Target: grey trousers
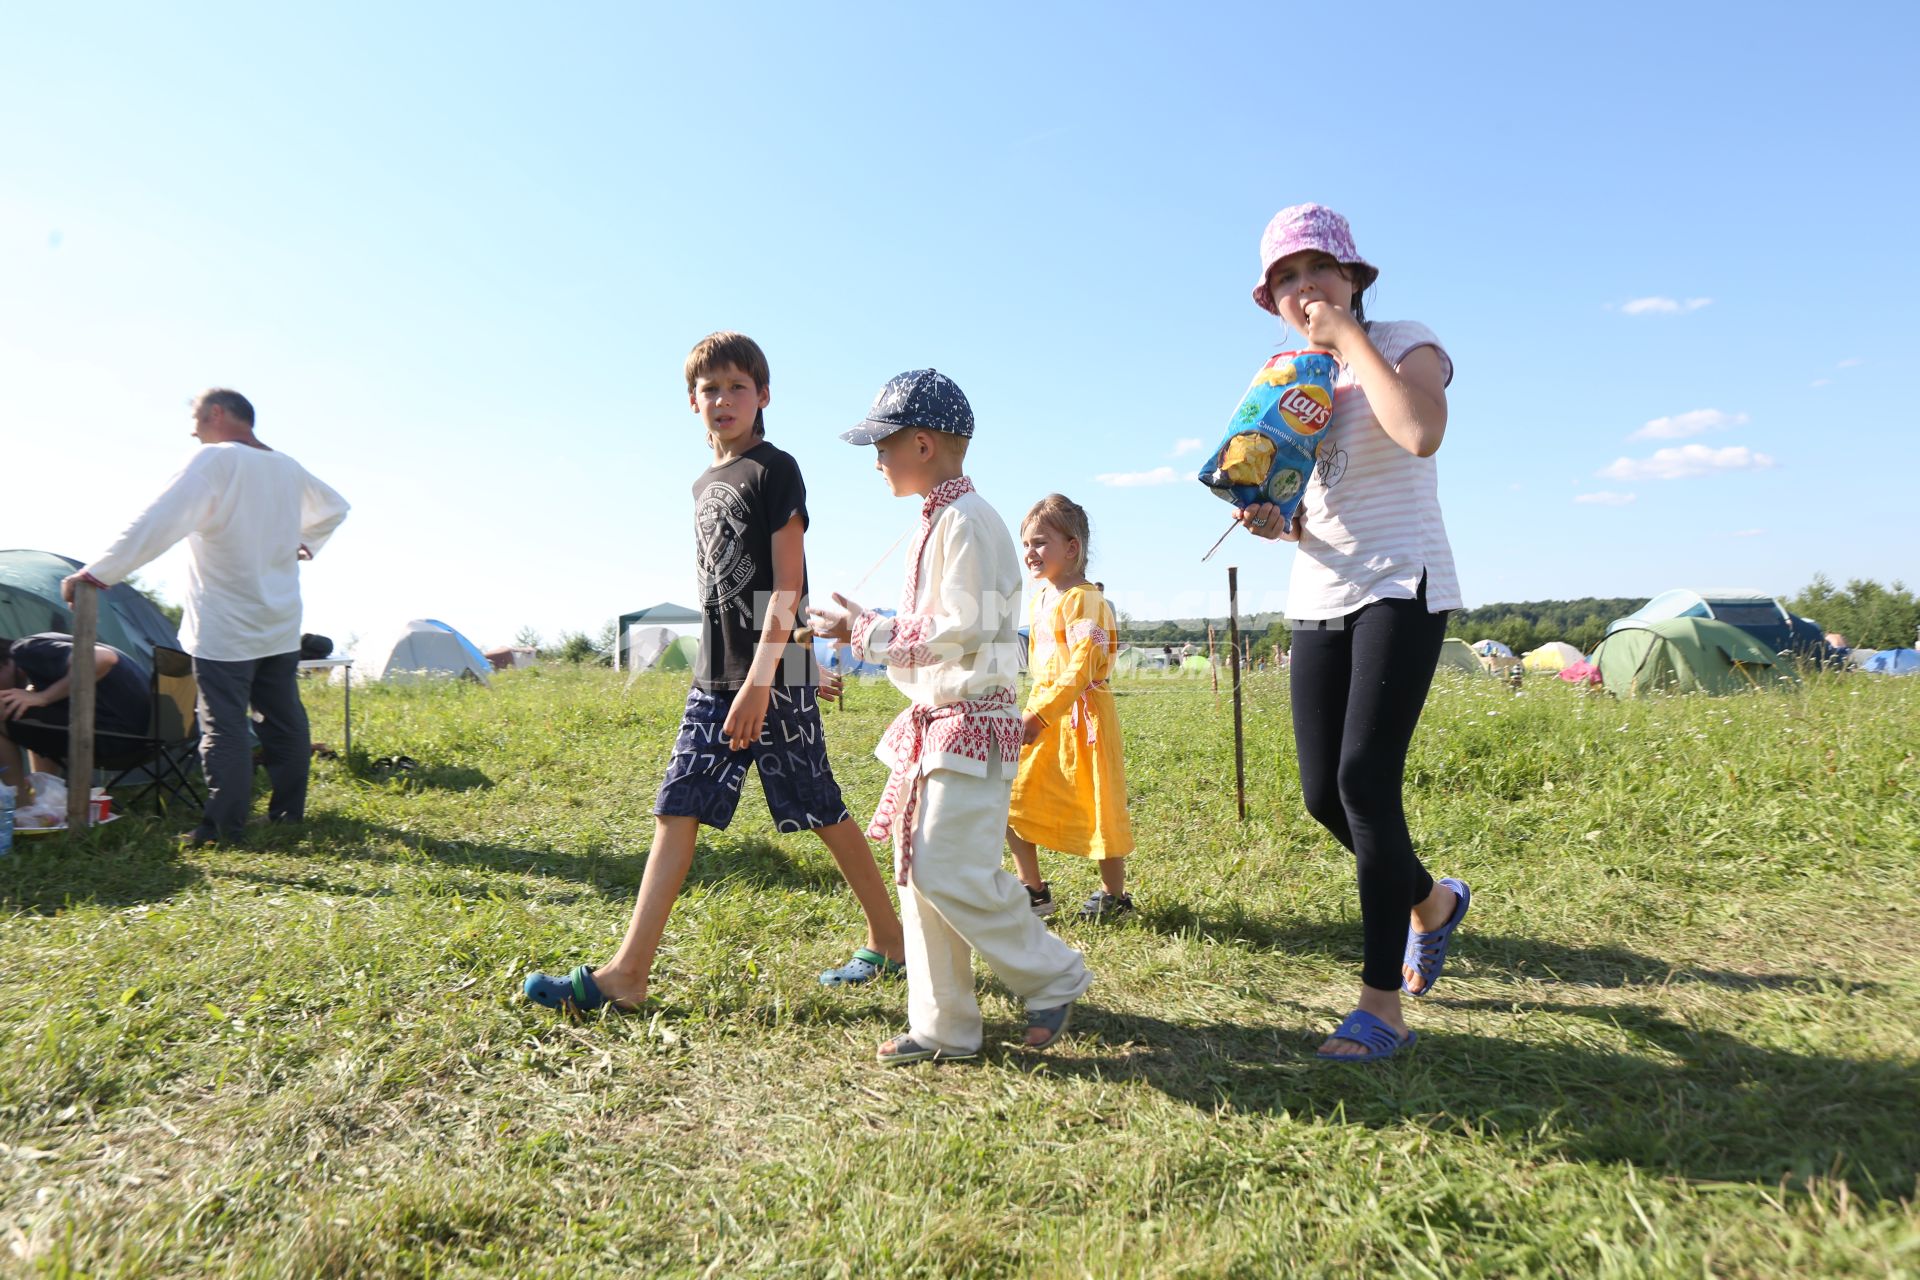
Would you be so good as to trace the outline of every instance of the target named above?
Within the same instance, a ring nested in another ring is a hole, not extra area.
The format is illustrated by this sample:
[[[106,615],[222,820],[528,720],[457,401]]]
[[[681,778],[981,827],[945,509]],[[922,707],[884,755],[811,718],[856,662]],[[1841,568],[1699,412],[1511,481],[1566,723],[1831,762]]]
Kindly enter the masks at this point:
[[[253,660],[225,661],[193,658],[201,735],[200,754],[210,796],[197,834],[227,839],[240,835],[251,812],[253,764],[249,738],[249,706],[263,717],[256,729],[271,784],[268,811],[269,821],[303,821],[311,750],[308,718],[297,687],[298,651]]]

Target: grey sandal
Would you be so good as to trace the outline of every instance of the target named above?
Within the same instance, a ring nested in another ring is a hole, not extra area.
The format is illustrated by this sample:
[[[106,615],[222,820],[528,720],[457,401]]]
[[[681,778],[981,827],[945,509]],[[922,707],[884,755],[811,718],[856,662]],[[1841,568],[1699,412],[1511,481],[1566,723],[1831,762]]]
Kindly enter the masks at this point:
[[[1062,1005],[1043,1010],[1028,1010],[1026,1022],[1027,1031],[1040,1030],[1048,1033],[1046,1039],[1036,1044],[1022,1041],[1024,1047],[1037,1051],[1047,1049],[1057,1042],[1064,1033],[1070,1020],[1072,1010],[1076,1001],[1070,1001]]]

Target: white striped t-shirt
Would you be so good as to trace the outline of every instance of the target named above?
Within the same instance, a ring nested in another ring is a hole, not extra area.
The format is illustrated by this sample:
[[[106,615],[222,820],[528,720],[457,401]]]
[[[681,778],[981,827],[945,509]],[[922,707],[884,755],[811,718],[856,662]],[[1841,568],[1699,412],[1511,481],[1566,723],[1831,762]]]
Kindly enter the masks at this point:
[[[1433,612],[1461,607],[1462,599],[1438,500],[1436,460],[1416,456],[1394,441],[1380,425],[1350,369],[1342,365],[1336,380],[1333,417],[1318,450],[1318,462],[1302,499],[1307,515],[1290,579],[1287,614],[1298,619],[1322,619],[1343,616],[1379,599],[1416,599],[1422,573],[1427,577],[1427,608]],[[1440,357],[1450,384],[1453,365],[1433,331],[1420,323],[1376,321],[1367,334],[1386,362],[1396,368],[1416,347],[1432,346]]]

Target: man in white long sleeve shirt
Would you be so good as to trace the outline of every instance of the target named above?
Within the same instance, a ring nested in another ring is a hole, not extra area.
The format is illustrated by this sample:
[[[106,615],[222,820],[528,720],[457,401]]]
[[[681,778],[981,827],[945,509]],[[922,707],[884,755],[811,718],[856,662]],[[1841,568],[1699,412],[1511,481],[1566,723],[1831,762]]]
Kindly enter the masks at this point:
[[[203,446],[104,554],[62,584],[69,603],[77,580],[104,588],[119,583],[185,537],[191,557],[180,639],[192,657],[199,690],[200,750],[210,796],[202,822],[184,838],[194,845],[239,837],[251,809],[252,760],[248,740],[248,706],[261,716],[258,732],[272,786],[268,809],[269,821],[303,820],[311,746],[307,719],[297,686],[301,615],[298,562],[316,553],[350,510],[341,496],[284,454],[273,450],[255,438],[253,405],[235,390],[215,389],[201,394],[194,406],[195,435]]]

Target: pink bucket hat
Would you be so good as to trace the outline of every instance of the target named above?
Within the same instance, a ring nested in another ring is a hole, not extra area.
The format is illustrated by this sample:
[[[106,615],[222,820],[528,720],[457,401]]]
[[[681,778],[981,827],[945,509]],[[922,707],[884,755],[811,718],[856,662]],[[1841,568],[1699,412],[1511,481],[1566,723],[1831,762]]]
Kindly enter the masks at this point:
[[[1292,254],[1305,250],[1319,250],[1333,257],[1341,264],[1352,268],[1356,291],[1366,288],[1378,277],[1378,270],[1358,255],[1347,219],[1327,207],[1309,203],[1286,208],[1275,214],[1263,233],[1260,246],[1261,275],[1252,291],[1253,300],[1265,311],[1278,314],[1267,285],[1267,276],[1276,262]]]

